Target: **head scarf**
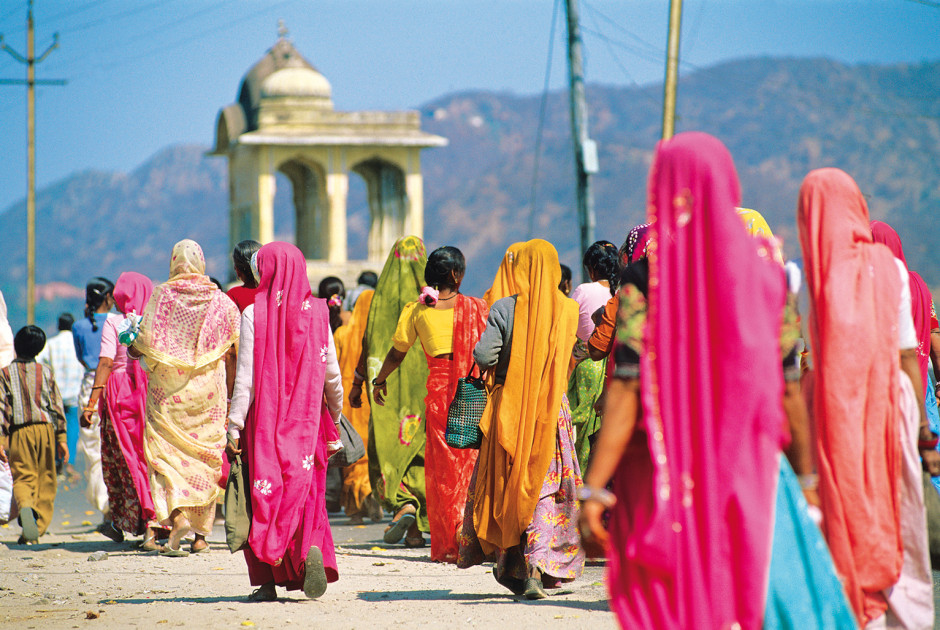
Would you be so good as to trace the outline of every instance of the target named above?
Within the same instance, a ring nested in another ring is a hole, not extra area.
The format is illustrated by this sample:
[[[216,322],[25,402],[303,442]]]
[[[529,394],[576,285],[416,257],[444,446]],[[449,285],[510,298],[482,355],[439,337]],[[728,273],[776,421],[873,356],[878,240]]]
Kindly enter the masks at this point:
[[[641,363],[645,452],[624,458],[613,483],[621,500],[613,510],[611,574],[632,597],[622,598],[612,605],[624,626],[759,628],[762,622],[769,569],[777,459],[783,439],[782,368],[779,353],[780,322],[785,300],[785,276],[766,249],[762,257],[734,211],[741,193],[732,159],[722,142],[704,133],[683,133],[658,144],[649,178],[648,201],[652,233],[649,251],[649,291],[646,350]]]
[[[568,381],[567,368],[577,329],[578,304],[558,291],[560,268],[557,252],[551,244],[536,238],[525,243],[515,253],[513,280],[517,294],[510,357],[505,383],[496,397],[487,406],[480,424],[484,437],[478,469],[474,511],[474,524],[484,552],[499,548],[505,549],[519,544],[520,537],[531,521],[547,471],[556,449],[558,414]]]
[[[643,223],[632,228],[629,232],[623,247],[623,264],[627,265],[646,257],[650,238],[650,223]]]
[[[485,292],[483,298],[487,305],[491,307],[497,300],[513,295],[517,292],[517,287],[515,286],[513,269],[516,256],[518,251],[526,244],[520,241],[509,246],[505,253],[490,289]]]
[[[254,486],[252,492],[252,524],[249,541],[252,551],[263,563],[278,564],[290,544],[297,547],[287,557],[304,558],[307,550],[301,539],[311,528],[299,527],[309,495],[318,491],[314,486],[314,469],[325,465],[326,447],[320,438],[322,423],[331,423],[323,394],[329,336],[329,314],[325,300],[312,297],[303,254],[293,245],[275,241],[262,247],[257,258],[260,282],[254,305],[254,401],[245,425],[246,445]],[[259,488],[259,481],[268,483]]]
[[[426,442],[424,401],[428,374],[427,362],[420,344],[413,344],[399,368],[388,377],[386,401],[384,406],[372,404],[372,424],[381,474],[380,479],[373,479],[381,498],[392,502],[399,490],[403,476],[416,457],[423,454]],[[367,381],[370,398],[372,394],[371,380],[378,375],[382,363],[392,343],[392,339],[400,315],[406,304],[415,301],[424,282],[424,274],[427,258],[425,246],[420,237],[408,236],[398,240],[390,253],[379,278],[369,313],[365,336],[368,350],[367,367]]]
[[[234,303],[205,275],[205,260],[200,246],[192,240],[183,240],[174,245],[170,266],[170,279],[156,288],[143,313],[140,335],[134,346],[150,359],[185,370],[195,370],[215,362],[236,342],[239,331],[239,312]]]
[[[928,378],[929,356],[931,341],[931,321],[932,297],[926,283],[920,275],[913,271],[908,270],[910,291],[912,300],[912,314],[918,341],[917,353],[922,382],[922,391],[928,392]],[[886,245],[895,257],[907,266],[900,237],[892,227],[886,223],[879,221],[871,221],[871,226],[874,242]]]
[[[14,340],[13,332],[7,318],[7,306],[4,298],[2,292],[0,292],[0,368],[6,367],[15,359]]]
[[[898,307],[901,285],[893,255],[887,247],[873,242],[867,205],[856,183],[847,173],[833,167],[814,170],[805,178],[799,194],[798,225],[810,305],[809,329],[813,361],[814,394],[813,409],[818,456],[819,490],[824,515],[822,527],[849,600],[862,626],[887,610],[883,591],[897,582],[903,558],[900,529],[899,480],[901,469],[898,363]]]
[[[773,239],[773,234],[770,227],[762,215],[758,212],[754,210],[745,208],[736,208],[737,213],[744,223],[748,233],[754,236],[761,236],[768,239]]]
[[[150,299],[153,289],[153,285],[150,279],[143,275],[135,272],[124,272],[119,277],[114,289],[113,296],[118,310],[125,314],[133,313],[138,315],[142,314]]]

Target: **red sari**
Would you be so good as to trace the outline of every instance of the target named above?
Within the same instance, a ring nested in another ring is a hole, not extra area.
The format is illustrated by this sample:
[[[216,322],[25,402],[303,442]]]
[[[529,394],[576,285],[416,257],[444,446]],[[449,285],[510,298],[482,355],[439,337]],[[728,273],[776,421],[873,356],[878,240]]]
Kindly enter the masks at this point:
[[[425,454],[426,496],[430,526],[432,561],[456,563],[458,552],[457,538],[462,524],[468,488],[478,454],[475,449],[453,449],[446,444],[445,437],[448,407],[455,394],[458,379],[467,375],[473,362],[472,352],[486,325],[488,307],[483,300],[458,294],[454,308],[453,359],[437,358],[426,355],[430,372],[427,380],[426,413],[426,428],[427,438]]]

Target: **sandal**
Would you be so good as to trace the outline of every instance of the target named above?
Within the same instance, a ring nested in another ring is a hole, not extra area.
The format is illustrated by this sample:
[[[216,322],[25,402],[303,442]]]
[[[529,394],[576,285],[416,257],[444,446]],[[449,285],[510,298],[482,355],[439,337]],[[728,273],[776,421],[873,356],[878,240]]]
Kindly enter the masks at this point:
[[[191,545],[190,550],[191,553],[194,554],[206,553],[210,551],[210,547],[207,541],[205,546],[198,549]]]
[[[186,557],[190,555],[190,552],[184,549],[180,548],[174,549],[167,545],[160,548],[159,555],[167,557]]]
[[[272,583],[271,588],[267,588],[268,585],[264,585],[253,591],[246,599],[247,602],[270,602],[277,601],[277,593]]]
[[[303,590],[306,596],[311,599],[317,599],[326,592],[328,580],[325,571],[322,553],[320,549],[314,545],[309,548],[304,567],[305,571],[303,583]]]
[[[405,535],[408,530],[416,521],[416,510],[413,505],[408,504],[400,510],[397,520],[393,520],[391,524],[386,528],[383,538],[384,542],[388,544],[394,544],[399,542]],[[411,510],[406,512],[409,508]]]
[[[546,598],[548,596],[544,589],[540,578],[529,577],[525,580],[524,591],[524,595],[527,600],[537,600]]]

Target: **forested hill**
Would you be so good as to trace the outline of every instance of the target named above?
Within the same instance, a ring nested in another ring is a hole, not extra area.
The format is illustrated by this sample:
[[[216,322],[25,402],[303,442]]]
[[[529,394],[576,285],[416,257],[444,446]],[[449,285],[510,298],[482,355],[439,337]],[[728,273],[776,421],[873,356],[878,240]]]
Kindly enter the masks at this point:
[[[849,66],[827,60],[758,58],[730,62],[685,75],[680,82],[677,130],[703,130],[722,138],[734,156],[743,188],[743,205],[761,210],[792,256],[799,256],[794,223],[797,191],[804,175],[813,168],[836,165],[854,176],[868,199],[872,216],[892,223],[903,239],[908,261],[934,287],[940,286],[940,267],[936,263],[940,218],[940,62],[885,66]],[[116,277],[121,270],[138,270],[158,280],[166,278],[170,246],[182,237],[196,238],[207,252],[210,273],[225,278],[228,272],[227,169],[223,159],[204,157],[205,145],[170,146],[128,173],[81,172],[41,190],[38,196],[38,283],[61,281],[79,287],[92,275]],[[535,143],[540,97],[478,91],[451,94],[421,106],[424,129],[450,138],[449,147],[424,152],[427,245],[455,244],[468,255],[467,290],[480,294],[489,283],[507,244],[529,237]],[[595,178],[597,237],[618,242],[644,216],[646,176],[661,124],[661,86],[633,87],[589,85],[589,132],[599,145],[600,171]],[[577,239],[567,95],[559,91],[548,96],[531,234],[556,242],[563,261],[577,268]],[[25,270],[24,203],[17,204],[0,213],[0,245],[7,261],[0,273],[0,286],[7,297],[14,326],[22,307]],[[363,241],[364,197],[361,183],[351,182],[351,257]],[[276,211],[278,236],[291,234],[287,192],[280,191]],[[41,303],[41,314],[49,316],[62,300]]]

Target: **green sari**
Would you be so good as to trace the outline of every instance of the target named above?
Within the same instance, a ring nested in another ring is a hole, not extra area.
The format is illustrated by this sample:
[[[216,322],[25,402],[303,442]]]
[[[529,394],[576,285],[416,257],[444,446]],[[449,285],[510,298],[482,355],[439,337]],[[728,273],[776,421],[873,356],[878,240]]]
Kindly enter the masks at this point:
[[[399,368],[388,377],[384,407],[375,404],[371,382],[377,376],[386,355],[392,344],[392,338],[401,312],[405,305],[416,300],[424,283],[424,272],[427,255],[422,240],[414,236],[406,236],[397,241],[386,262],[377,285],[369,313],[365,336],[367,348],[367,384],[371,407],[369,430],[369,467],[370,481],[379,498],[389,510],[396,512],[409,502],[416,507],[418,528],[425,532],[429,531],[425,497],[424,453],[426,440],[425,427],[425,399],[427,392],[428,365],[420,344],[414,344]]]
[[[578,363],[571,376],[567,393],[571,410],[572,421],[575,431],[575,449],[582,472],[586,472],[589,464],[591,445],[589,439],[600,429],[601,417],[595,412],[594,406],[604,389],[607,360],[597,361],[586,358]],[[584,346],[584,342],[579,340],[577,344]]]

